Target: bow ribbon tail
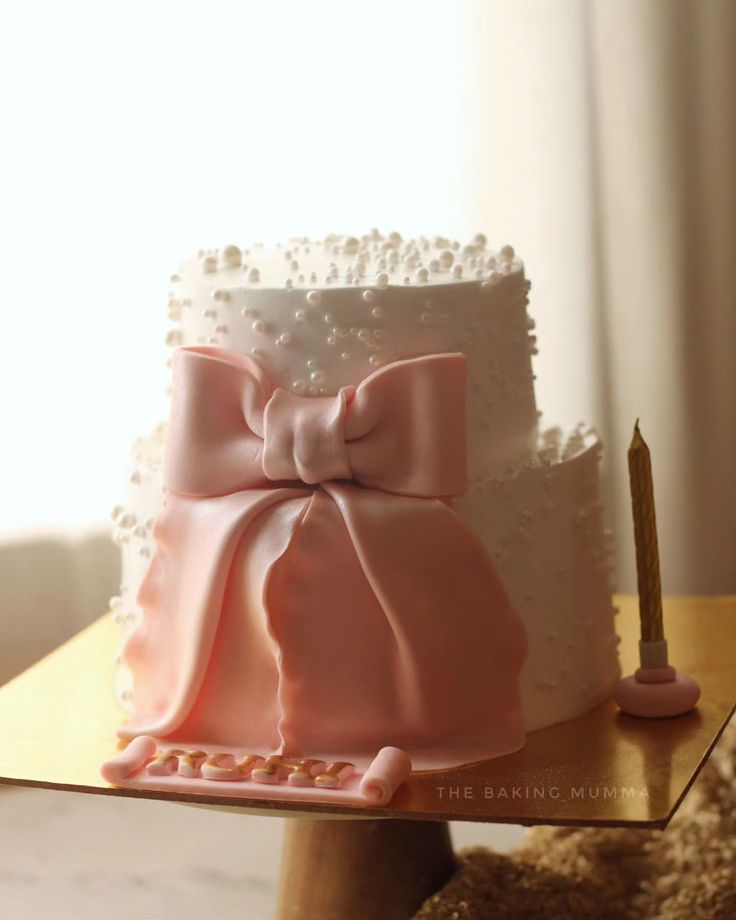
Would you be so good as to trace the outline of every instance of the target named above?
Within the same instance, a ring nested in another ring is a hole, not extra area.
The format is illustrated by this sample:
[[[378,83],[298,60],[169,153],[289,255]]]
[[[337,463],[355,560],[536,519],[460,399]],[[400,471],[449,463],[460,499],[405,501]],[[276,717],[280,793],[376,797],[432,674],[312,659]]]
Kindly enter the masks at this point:
[[[258,517],[281,503],[297,499],[294,520],[306,500],[303,489],[276,488],[261,490],[251,490],[214,498],[191,498],[171,493],[155,525],[156,551],[138,594],[138,600],[144,614],[141,624],[128,638],[123,649],[123,661],[133,674],[135,720],[117,730],[125,739],[148,733],[164,737],[180,728],[192,710],[208,670],[221,618],[229,576],[239,545]],[[288,529],[283,534],[282,545],[273,539],[267,549],[276,558],[285,548],[283,541],[291,538]]]
[[[482,543],[445,500],[386,495],[342,484],[329,484],[324,487],[340,509],[366,581],[382,609],[394,635],[398,652],[397,703],[402,707],[412,734],[426,744],[457,734],[507,740],[511,750],[523,743],[523,722],[518,676],[527,652],[526,632]],[[385,727],[390,736],[390,716]]]

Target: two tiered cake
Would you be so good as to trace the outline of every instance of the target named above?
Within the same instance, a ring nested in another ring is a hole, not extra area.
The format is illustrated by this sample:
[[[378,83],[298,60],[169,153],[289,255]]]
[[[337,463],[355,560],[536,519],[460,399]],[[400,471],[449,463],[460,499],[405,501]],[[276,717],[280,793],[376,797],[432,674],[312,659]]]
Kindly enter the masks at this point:
[[[536,350],[523,265],[509,246],[492,251],[481,234],[467,245],[439,237],[410,239],[372,232],[364,236],[293,240],[283,246],[201,252],[172,277],[167,344],[174,347],[170,422],[136,443],[125,507],[116,509],[114,534],[123,551],[123,585],[112,606],[125,631],[118,676],[118,695],[129,716],[122,737],[147,736],[173,748],[232,751],[365,766],[386,745],[406,751],[415,769],[441,767],[504,755],[522,746],[525,733],[578,715],[608,696],[619,674],[609,579],[609,554],[597,473],[601,446],[593,431],[540,428],[531,359]]]

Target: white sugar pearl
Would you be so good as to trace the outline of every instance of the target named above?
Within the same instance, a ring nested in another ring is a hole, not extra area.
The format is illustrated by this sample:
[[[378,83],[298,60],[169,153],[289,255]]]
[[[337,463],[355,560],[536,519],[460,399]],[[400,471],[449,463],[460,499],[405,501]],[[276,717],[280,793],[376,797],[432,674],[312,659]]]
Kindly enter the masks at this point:
[[[254,333],[261,334],[265,333],[266,329],[266,323],[261,319],[256,319],[252,324],[252,329]]]
[[[306,362],[308,367],[313,369],[318,367],[318,362],[314,359],[310,359]]]
[[[235,245],[229,245],[223,250],[222,259],[226,268],[238,268],[242,263],[242,254],[240,248]]]
[[[507,244],[502,247],[500,251],[501,257],[506,261],[510,261],[514,258],[515,252],[513,247]]]
[[[379,288],[384,289],[388,286],[389,279],[388,275],[384,272],[379,272],[376,276],[376,284]]]
[[[283,333],[277,338],[276,343],[277,346],[285,347],[290,345],[292,341],[292,336],[288,333]]]
[[[315,384],[320,384],[324,383],[325,379],[325,375],[323,371],[319,369],[315,369],[310,372],[310,380]]]
[[[340,356],[341,360],[348,360],[350,357],[350,353],[348,352],[342,352]]]
[[[212,256],[207,256],[202,263],[202,271],[205,273],[214,273],[217,269],[217,260]]]
[[[258,269],[254,267],[250,269],[247,276],[249,281],[254,283],[260,281],[260,273]]]
[[[441,267],[439,260],[435,259],[430,261],[429,266],[429,270],[434,273],[439,272]]]
[[[428,271],[426,267],[420,267],[417,271],[415,275],[417,282],[423,283],[428,280]]]
[[[372,303],[375,299],[375,294],[371,289],[365,290],[362,294],[362,298],[364,302],[368,303]]]
[[[176,347],[181,345],[182,341],[182,334],[180,330],[176,329],[171,329],[167,334],[165,340],[165,344],[169,347]]]
[[[485,234],[481,233],[477,233],[474,237],[473,241],[475,246],[479,248],[485,248],[487,241]]]
[[[321,293],[316,290],[312,290],[307,293],[306,300],[310,305],[315,306],[319,304],[321,300]]]
[[[262,355],[262,349],[256,346],[255,346],[250,349],[250,352],[254,357],[258,357]]]
[[[384,312],[382,307],[377,306],[372,308],[371,313],[373,317],[378,319],[382,317]]]
[[[461,278],[463,273],[463,269],[462,265],[458,263],[458,264],[453,265],[451,272],[452,276],[456,278]]]
[[[285,289],[290,290],[293,288],[293,282],[291,278],[287,278],[284,283],[284,285]]]
[[[306,311],[302,309],[296,310],[294,315],[296,320],[299,322],[305,321],[307,317]]]
[[[330,313],[326,313],[323,317],[323,321],[328,324],[330,324],[334,323],[334,315]]]
[[[306,386],[305,380],[301,379],[297,379],[292,382],[290,389],[294,392],[297,393],[303,392]]]
[[[450,250],[446,249],[441,252],[439,258],[440,265],[445,269],[449,269],[452,265],[454,261],[454,255]]]

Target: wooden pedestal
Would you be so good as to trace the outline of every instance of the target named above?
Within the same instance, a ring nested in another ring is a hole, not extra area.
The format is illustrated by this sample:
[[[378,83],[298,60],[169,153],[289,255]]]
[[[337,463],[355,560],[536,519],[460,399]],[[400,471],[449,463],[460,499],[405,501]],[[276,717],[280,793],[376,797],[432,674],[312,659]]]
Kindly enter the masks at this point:
[[[366,820],[295,819],[286,822],[284,846],[279,893],[278,920],[409,920],[424,900],[447,883],[455,868],[448,823],[442,822],[392,819]]]

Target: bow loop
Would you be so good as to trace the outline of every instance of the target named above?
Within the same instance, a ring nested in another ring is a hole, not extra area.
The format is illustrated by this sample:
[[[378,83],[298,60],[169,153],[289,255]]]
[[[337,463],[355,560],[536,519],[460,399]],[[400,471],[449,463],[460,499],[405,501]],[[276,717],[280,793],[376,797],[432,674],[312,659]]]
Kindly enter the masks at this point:
[[[356,387],[343,387],[335,397],[306,397],[274,387],[263,368],[250,358],[216,348],[184,348],[176,352],[173,375],[171,425],[167,441],[165,485],[170,491],[189,496],[217,496],[291,480],[309,485],[351,479],[369,487],[392,493],[421,497],[447,497],[463,493],[467,489],[465,419],[465,357],[461,354],[433,355],[395,362],[370,375]]]

